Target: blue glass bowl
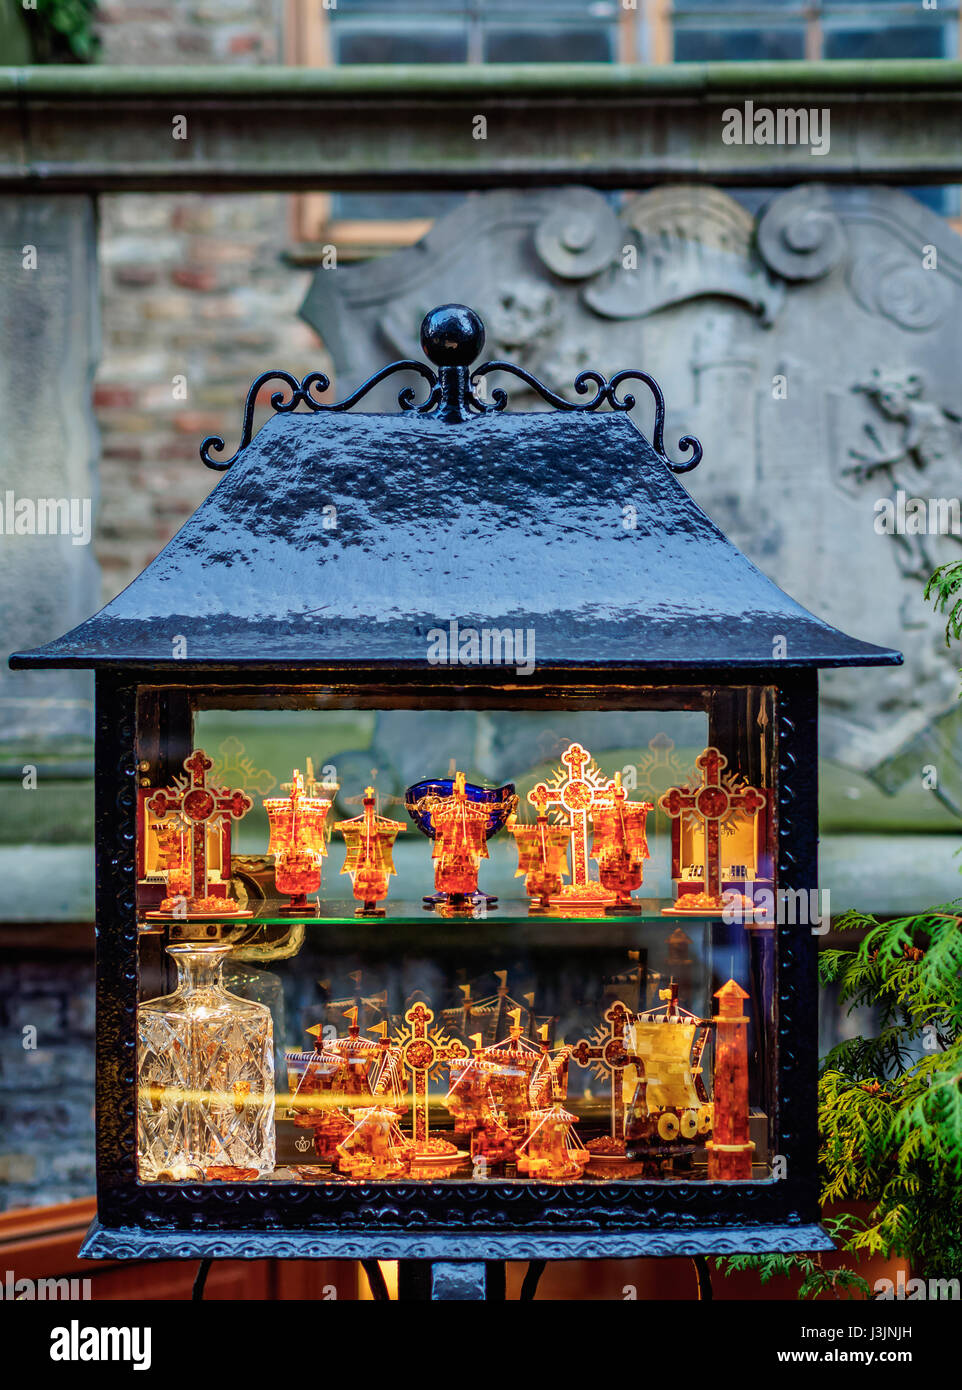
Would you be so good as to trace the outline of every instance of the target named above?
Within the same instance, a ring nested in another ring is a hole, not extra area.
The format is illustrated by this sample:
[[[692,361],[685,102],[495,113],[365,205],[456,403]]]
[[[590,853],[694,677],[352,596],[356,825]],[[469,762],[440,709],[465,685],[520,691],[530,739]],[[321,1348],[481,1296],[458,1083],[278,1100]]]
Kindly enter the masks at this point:
[[[511,800],[515,794],[515,785],[510,783],[498,788],[484,788],[466,782],[465,791],[470,800],[479,803],[489,803],[491,807],[485,832],[486,840],[502,829],[512,811]],[[409,816],[421,832],[433,840],[437,836],[429,813],[416,808],[416,803],[426,796],[450,797],[453,789],[453,778],[423,780],[407,788],[404,799]]]

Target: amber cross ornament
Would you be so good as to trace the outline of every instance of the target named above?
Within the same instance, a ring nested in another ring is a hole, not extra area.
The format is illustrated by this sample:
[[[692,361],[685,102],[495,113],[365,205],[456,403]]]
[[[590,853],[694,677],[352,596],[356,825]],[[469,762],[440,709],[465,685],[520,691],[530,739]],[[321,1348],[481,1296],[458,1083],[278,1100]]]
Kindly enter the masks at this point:
[[[624,1004],[616,1000],[606,1011],[603,1017],[608,1029],[598,1028],[591,1038],[581,1040],[572,1046],[572,1058],[582,1067],[591,1067],[593,1073],[600,1078],[607,1077],[610,1087],[610,1115],[612,1139],[624,1139],[624,1110],[621,1073],[630,1061],[625,1045],[624,1037],[628,1014]]]
[[[187,825],[190,836],[190,857],[191,891],[188,909],[204,911],[203,905],[208,898],[208,866],[207,829],[221,823],[227,818],[240,819],[253,807],[252,799],[242,790],[207,785],[207,776],[214,763],[202,749],[196,749],[183,763],[189,779],[177,779],[172,786],[157,790],[147,801],[147,807],[151,814],[161,819],[174,815]]]
[[[458,1058],[466,1058],[469,1054],[467,1047],[457,1039],[451,1039],[439,1029],[431,1027],[435,1017],[434,1012],[421,1001],[417,1001],[405,1012],[404,1019],[407,1026],[395,1036],[394,1045],[400,1055],[401,1065],[412,1077],[413,1094],[412,1115],[412,1135],[416,1149],[426,1150],[429,1130],[428,1084],[431,1079],[437,1078],[448,1061]]]
[[[705,879],[703,893],[686,896],[684,908],[679,904],[661,910],[667,915],[721,914],[727,908],[721,890],[721,830],[742,817],[754,817],[767,803],[763,792],[744,783],[733,774],[724,772],[728,760],[716,747],[707,747],[696,759],[696,768],[701,772],[701,783],[669,788],[659,799],[659,804],[671,819],[690,816],[703,823],[705,838]],[[749,911],[754,905],[746,901],[743,905]]]
[[[560,757],[567,773],[559,771],[551,783],[539,783],[528,794],[528,801],[537,808],[539,816],[545,814],[548,807],[558,807],[568,819],[571,849],[571,882],[550,900],[572,905],[613,903],[617,897],[588,876],[589,836],[593,809],[603,798],[611,796],[615,786],[614,781],[607,781],[593,764],[590,753],[578,743],[572,743]]]

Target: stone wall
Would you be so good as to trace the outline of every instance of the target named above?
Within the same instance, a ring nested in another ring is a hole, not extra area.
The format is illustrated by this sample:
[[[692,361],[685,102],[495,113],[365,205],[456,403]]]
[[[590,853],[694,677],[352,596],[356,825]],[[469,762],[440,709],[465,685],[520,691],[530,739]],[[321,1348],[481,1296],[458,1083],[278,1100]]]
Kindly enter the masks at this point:
[[[247,385],[267,366],[283,365],[299,375],[327,364],[316,336],[296,315],[310,277],[285,265],[291,199],[284,195],[238,196],[121,194],[99,200],[99,227],[90,201],[81,196],[6,200],[0,208],[7,232],[0,274],[7,345],[0,362],[14,409],[7,412],[0,449],[5,484],[25,496],[40,492],[93,497],[95,542],[88,550],[56,537],[6,537],[0,567],[10,578],[0,616],[5,653],[47,640],[115,595],[152,559],[218,480],[198,459],[198,444],[210,432],[236,443]],[[93,959],[40,949],[27,955],[19,946],[0,949],[0,1209],[62,1202],[94,1190]],[[0,677],[0,865],[7,891],[1,920],[90,921],[93,888],[90,680],[85,676],[1,672]],[[277,62],[282,35],[275,0],[205,0],[204,4],[125,0],[101,7],[102,61],[113,65]],[[58,372],[57,411],[37,391],[37,381]],[[38,268],[29,274],[21,268],[22,246],[38,246]],[[39,767],[36,790],[24,789],[21,769],[27,760]],[[22,603],[24,573],[44,600]],[[24,1048],[24,1028],[36,1028],[36,1046]],[[90,421],[90,378],[96,363]]]
[[[92,957],[49,952],[5,954],[0,997],[0,1210],[57,1203],[92,1194],[95,1183],[93,1106],[94,1046],[94,994]]]

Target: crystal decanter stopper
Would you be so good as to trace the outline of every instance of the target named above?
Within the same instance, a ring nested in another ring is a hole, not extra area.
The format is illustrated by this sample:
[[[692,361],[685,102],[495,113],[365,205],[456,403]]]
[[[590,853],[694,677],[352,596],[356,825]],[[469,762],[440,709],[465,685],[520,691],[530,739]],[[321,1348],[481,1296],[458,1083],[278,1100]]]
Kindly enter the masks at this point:
[[[252,1180],[272,1174],[275,1164],[273,1028],[269,1008],[226,992],[221,977],[223,962],[230,952],[228,946],[184,944],[167,947],[179,973],[175,992],[140,1004],[138,1012],[138,1059],[139,1073],[138,1146],[140,1179],[161,1181]]]

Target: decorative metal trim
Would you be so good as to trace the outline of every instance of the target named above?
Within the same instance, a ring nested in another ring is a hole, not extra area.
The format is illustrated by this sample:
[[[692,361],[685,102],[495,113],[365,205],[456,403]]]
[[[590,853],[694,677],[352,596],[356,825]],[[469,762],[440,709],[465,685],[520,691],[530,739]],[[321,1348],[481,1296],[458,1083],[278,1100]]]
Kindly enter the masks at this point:
[[[226,472],[251,442],[255,407],[260,390],[270,381],[280,381],[287,390],[273,391],[269,402],[276,413],[291,413],[300,403],[313,412],[346,412],[376,385],[397,372],[416,372],[431,387],[427,400],[415,405],[415,389],[409,385],[398,392],[398,408],[452,423],[462,423],[476,416],[503,412],[509,402],[506,390],[496,387],[489,403],[479,398],[473,384],[494,371],[515,375],[557,410],[588,413],[607,403],[614,412],[630,412],[638,402],[630,391],[619,397],[618,390],[626,381],[638,381],[649,387],[655,402],[655,418],[651,444],[659,458],[676,474],[691,472],[703,458],[702,446],[694,436],[684,435],[678,443],[683,453],[691,453],[691,459],[678,463],[669,458],[664,446],[665,399],[658,382],[641,369],[623,369],[608,379],[595,369],[582,370],[572,383],[577,395],[587,395],[594,386],[595,393],[588,401],[576,402],[559,395],[518,364],[491,359],[472,370],[469,365],[484,343],[484,327],[479,317],[465,306],[445,305],[427,314],[421,328],[421,343],[438,370],[412,359],[399,360],[380,369],[344,400],[325,404],[316,397],[330,389],[330,378],[317,370],[300,380],[282,369],[265,371],[252,384],[246,396],[240,445],[229,459],[214,458],[226,448],[222,436],[208,436],[201,445],[200,456],[207,467]]]
[[[285,400],[283,390],[274,391],[269,400],[275,413],[290,413],[301,403],[313,412],[343,412],[351,408],[382,380],[401,371],[415,371],[430,384],[431,392],[427,400],[419,405],[415,405],[415,388],[407,385],[398,394],[398,405],[402,411],[412,410],[422,414],[431,411],[441,399],[437,375],[423,363],[405,359],[387,365],[368,378],[356,391],[342,401],[326,403],[316,399],[315,391],[321,394],[330,389],[331,383],[327,375],[318,371],[308,373],[301,381],[283,369],[268,370],[255,379],[248,390],[244,411],[241,442],[230,459],[220,460],[211,457],[211,453],[221,453],[226,445],[221,436],[207,436],[200,448],[200,456],[205,465],[217,471],[226,471],[250,443],[253,436],[253,417],[258,395],[269,380],[281,381],[291,391],[290,400]]]
[[[561,411],[592,412],[607,402],[614,412],[631,412],[637,403],[636,397],[630,393],[618,398],[618,388],[627,380],[637,380],[649,387],[655,402],[655,419],[651,442],[655,451],[673,473],[680,474],[691,472],[703,458],[703,449],[699,440],[689,434],[680,438],[679,447],[684,452],[692,451],[692,459],[678,464],[668,457],[664,444],[664,430],[666,411],[664,395],[657,381],[649,374],[639,369],[623,369],[607,379],[595,369],[585,369],[572,382],[577,394],[586,395],[593,385],[597,388],[594,396],[587,402],[574,402],[557,394],[520,365],[500,360],[491,360],[474,369],[471,375],[471,383],[494,372],[504,372],[518,377],[550,404]],[[493,388],[491,403],[481,401],[469,386],[468,403],[473,410],[484,413],[503,411],[508,403],[507,393],[501,388]]]
[[[319,1233],[315,1230],[294,1230],[282,1232],[156,1232],[106,1229],[95,1219],[79,1251],[81,1259],[181,1259],[415,1259],[448,1261],[673,1257],[748,1253],[829,1251],[835,1247],[820,1225],[707,1228],[683,1232],[623,1232],[615,1234],[513,1233],[484,1235],[428,1229],[408,1234],[384,1231]]]
[[[772,1152],[785,1156],[791,1174],[807,1194],[798,1198],[808,1210],[816,1204],[818,1191],[817,1051],[811,1036],[812,1021],[818,1017],[817,955],[810,925],[790,923],[787,918],[775,927],[777,1079],[771,1141]],[[776,689],[776,756],[778,772],[776,883],[778,890],[812,891],[818,888],[817,773],[818,733],[818,674],[801,672]]]

